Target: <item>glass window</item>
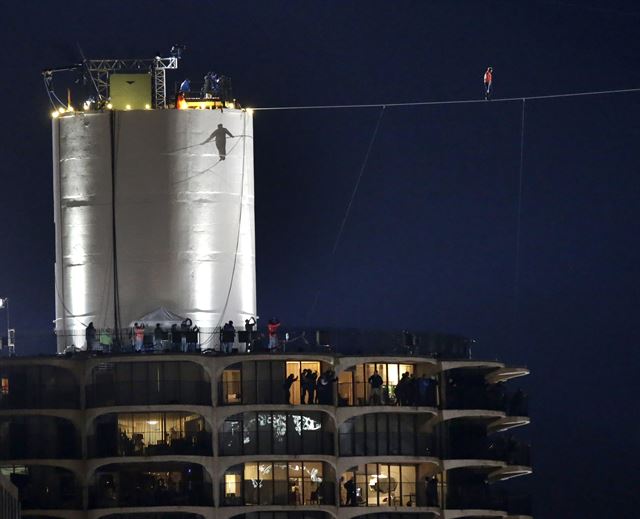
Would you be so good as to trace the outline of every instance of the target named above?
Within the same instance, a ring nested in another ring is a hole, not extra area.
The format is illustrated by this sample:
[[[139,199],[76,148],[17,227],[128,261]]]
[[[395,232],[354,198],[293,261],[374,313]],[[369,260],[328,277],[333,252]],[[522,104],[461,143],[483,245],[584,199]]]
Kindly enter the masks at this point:
[[[238,369],[230,369],[223,371],[222,380],[222,401],[226,404],[237,404],[242,402],[241,385],[241,371]]]
[[[356,486],[356,504],[368,506],[416,506],[416,467],[412,465],[382,464],[365,464],[363,472],[348,472],[342,475],[342,482],[347,481],[355,476]]]
[[[354,389],[353,391],[354,373],[351,371],[343,371],[338,374],[338,406],[347,406],[354,405]]]
[[[318,377],[322,374],[320,362],[316,361],[287,361],[286,364],[285,378],[291,375],[298,379],[291,387],[290,394],[290,400],[292,404],[298,404],[302,403],[301,398],[302,398],[301,391],[303,378],[302,371],[309,370],[315,373]],[[305,395],[305,402],[308,403],[308,397]]]

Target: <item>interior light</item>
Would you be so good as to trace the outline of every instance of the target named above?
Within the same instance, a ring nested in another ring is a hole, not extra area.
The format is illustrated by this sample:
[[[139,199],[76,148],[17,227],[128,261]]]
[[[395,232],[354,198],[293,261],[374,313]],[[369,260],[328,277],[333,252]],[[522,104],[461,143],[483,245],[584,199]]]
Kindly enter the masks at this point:
[[[150,104],[146,103],[148,104],[145,104],[145,109],[149,110],[151,108]]]
[[[158,421],[156,420],[151,420],[147,421],[147,424],[152,425],[157,425],[158,423]]]
[[[127,104],[125,107],[126,110],[131,110],[131,105]]]
[[[106,105],[107,109],[111,110],[113,107],[112,103],[109,103]]]
[[[58,111],[53,111],[51,114],[52,118],[57,118],[59,115]]]

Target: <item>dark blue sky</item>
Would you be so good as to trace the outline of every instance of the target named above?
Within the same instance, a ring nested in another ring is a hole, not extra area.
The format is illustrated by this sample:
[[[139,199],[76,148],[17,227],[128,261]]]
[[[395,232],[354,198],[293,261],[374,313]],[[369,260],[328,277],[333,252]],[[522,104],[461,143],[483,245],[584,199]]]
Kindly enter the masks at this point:
[[[524,433],[534,441],[534,477],[521,481],[535,492],[536,518],[636,518],[640,427],[637,402],[639,284],[640,93],[527,102],[522,197],[519,311],[513,312],[521,104],[517,102],[387,109],[333,263],[330,252],[379,113],[377,109],[255,113],[256,199],[259,309],[264,318],[276,313],[285,323],[428,329],[465,334],[478,340],[474,355],[528,365],[534,372],[525,385],[532,396],[533,424]],[[3,10],[0,34],[3,55],[0,218],[0,296],[10,297],[20,353],[53,352],[53,343],[42,340],[54,316],[53,264],[54,258],[49,111],[39,69],[77,61],[76,41],[89,57],[149,57],[179,41],[189,45],[179,72],[171,81],[213,70],[232,76],[236,94],[247,106],[265,106],[467,99],[481,97],[483,69],[493,65],[497,98],[640,87],[640,7],[633,1],[328,1],[185,2],[29,2]],[[312,317],[307,316],[317,289],[321,292]]]

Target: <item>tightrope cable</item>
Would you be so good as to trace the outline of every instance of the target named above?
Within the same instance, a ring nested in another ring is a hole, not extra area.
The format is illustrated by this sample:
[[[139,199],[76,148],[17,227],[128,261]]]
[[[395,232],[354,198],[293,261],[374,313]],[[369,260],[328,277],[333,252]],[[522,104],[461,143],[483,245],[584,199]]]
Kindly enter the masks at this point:
[[[561,98],[625,93],[640,92],[640,88],[630,88],[628,89],[623,89],[556,94],[533,96],[525,96],[506,98],[492,98],[491,100],[479,99],[456,100],[442,101],[424,101],[408,102],[386,103],[360,104],[328,105],[309,105],[295,106],[261,107],[253,108],[254,111],[272,111],[295,110],[332,109],[376,108],[385,108],[444,105],[486,103],[511,102],[530,100],[539,100]]]
[[[338,247],[354,201],[366,167],[376,138],[378,133],[381,121],[386,107],[381,104],[381,109],[373,132],[368,145],[366,153],[348,203],[340,226],[335,239],[328,265],[328,270],[332,267],[336,252]],[[316,307],[321,290],[321,288],[318,288],[311,306],[307,315],[307,321],[308,321]]]

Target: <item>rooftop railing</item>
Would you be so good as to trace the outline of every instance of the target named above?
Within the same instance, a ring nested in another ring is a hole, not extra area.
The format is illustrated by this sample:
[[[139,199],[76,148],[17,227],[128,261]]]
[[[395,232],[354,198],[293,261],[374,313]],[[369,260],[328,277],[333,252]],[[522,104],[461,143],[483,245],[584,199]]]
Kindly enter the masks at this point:
[[[441,359],[469,359],[471,342],[463,337],[436,333],[338,328],[292,327],[282,325],[278,333],[277,348],[273,353],[317,353],[352,355],[361,354],[391,356],[423,356]],[[69,353],[85,350],[104,354],[143,353],[178,353],[195,352],[222,353],[221,348],[222,337],[220,328],[176,328],[156,333],[154,327],[149,326],[144,329],[143,336],[136,341],[135,331],[131,328],[116,330],[97,329],[95,335],[87,337],[84,330],[56,331],[57,338],[65,343]],[[238,326],[233,342],[232,353],[264,353],[269,351],[269,340],[267,330],[261,328],[248,333]],[[50,336],[51,343],[55,343],[56,337]]]

